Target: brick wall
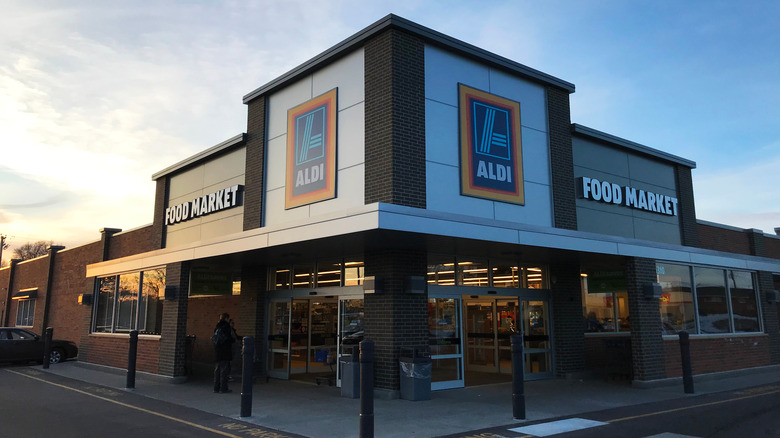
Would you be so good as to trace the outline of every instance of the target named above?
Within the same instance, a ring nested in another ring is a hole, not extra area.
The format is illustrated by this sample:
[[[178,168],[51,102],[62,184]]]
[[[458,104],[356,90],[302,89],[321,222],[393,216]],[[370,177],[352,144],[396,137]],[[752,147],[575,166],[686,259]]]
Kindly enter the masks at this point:
[[[569,92],[551,87],[547,87],[547,96],[548,119],[550,142],[550,161],[555,164],[551,167],[551,174],[553,197],[553,204],[554,226],[558,228],[577,230],[577,219],[575,199],[575,186],[570,114]]]
[[[109,246],[109,260],[146,252],[158,249],[153,246],[155,240],[153,235],[156,228],[152,225],[121,233],[116,234],[110,239]]]
[[[365,204],[381,202],[420,208],[426,208],[425,125],[425,98],[424,45],[419,39],[399,30],[390,29],[366,42],[364,63],[365,73]]]
[[[239,316],[241,312],[239,296],[225,296],[190,298],[187,308],[187,319],[186,323],[187,335],[195,337],[193,347],[193,369],[206,369],[214,365],[214,349],[210,339],[219,320],[219,315],[224,312],[229,313],[234,321],[237,333],[242,336],[248,333],[251,326]]]
[[[251,101],[248,105],[248,117],[246,151],[245,187],[244,194],[244,231],[262,227],[263,182],[266,122],[266,97],[262,96]]]
[[[428,347],[427,294],[405,294],[405,279],[409,276],[425,276],[427,268],[427,255],[418,251],[389,249],[381,252],[368,252],[365,259],[366,275],[380,277],[384,284],[381,293],[365,295],[365,320],[364,324],[365,338],[373,340],[375,348],[375,387],[393,391],[400,389],[399,370],[399,352],[402,347]]]
[[[730,252],[740,254],[750,255],[750,245],[745,232],[713,226],[705,224],[698,223],[699,247],[712,250]]]
[[[767,300],[767,293],[777,288],[774,282],[774,277],[772,273],[760,271],[757,274],[757,283],[759,294],[759,298],[762,310],[762,315],[764,331],[767,334],[769,343],[770,362],[773,364],[780,364],[780,306],[768,303]]]
[[[165,247],[164,234],[166,232],[165,219],[165,209],[167,208],[168,188],[168,176],[166,176],[156,181],[155,199],[150,246],[151,249],[159,249]]]
[[[585,359],[584,355],[585,345],[583,317],[582,312],[582,293],[580,281],[580,266],[575,264],[554,264],[550,266],[552,319],[554,339],[556,374],[561,377],[585,370]]]
[[[166,265],[166,286],[176,286],[176,299],[163,301],[163,313],[160,343],[159,374],[174,377],[186,375],[185,360],[188,298],[190,262],[184,262]]]
[[[86,362],[113,367],[126,369],[128,364],[129,335],[90,335],[90,348],[80,352],[79,359]],[[136,370],[139,371],[157,374],[159,370],[160,341],[157,337],[139,337],[136,361]]]
[[[765,245],[766,257],[768,257],[780,259],[780,238],[769,237],[765,237],[764,242],[765,240]]]
[[[662,330],[659,305],[659,299],[645,298],[644,293],[644,287],[657,280],[654,260],[641,258],[628,258],[626,268],[627,287],[629,310],[631,321],[631,332],[633,375],[636,380],[653,380],[665,377],[664,364],[664,352],[662,340]]]
[[[38,288],[34,314],[34,323],[31,330],[39,334],[44,333],[43,318],[47,285],[47,280],[49,257],[45,256],[34,259],[21,262],[17,264],[14,273],[14,283],[11,289],[11,296],[23,289]],[[16,326],[17,308],[18,300],[11,300],[8,313],[9,317],[9,326]]]
[[[690,337],[690,349],[692,370],[694,375],[735,370],[746,368],[770,365],[769,342],[769,336],[761,334],[756,336],[720,337]],[[666,338],[663,342],[665,361],[664,361],[666,377],[682,377],[679,339]]]

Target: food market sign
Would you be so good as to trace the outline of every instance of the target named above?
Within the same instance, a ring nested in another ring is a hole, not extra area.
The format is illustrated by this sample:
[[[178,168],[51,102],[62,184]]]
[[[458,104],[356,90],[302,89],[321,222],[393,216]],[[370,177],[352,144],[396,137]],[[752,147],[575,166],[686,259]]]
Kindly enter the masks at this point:
[[[171,207],[166,208],[165,215],[165,225],[172,225],[213,213],[226,210],[241,205],[241,194],[243,190],[243,185],[235,185],[210,194],[199,197],[187,202]]]
[[[677,206],[679,202],[677,198],[628,186],[622,186],[618,184],[587,177],[580,177],[580,194],[581,198],[611,204],[672,216],[677,216],[678,212]]]

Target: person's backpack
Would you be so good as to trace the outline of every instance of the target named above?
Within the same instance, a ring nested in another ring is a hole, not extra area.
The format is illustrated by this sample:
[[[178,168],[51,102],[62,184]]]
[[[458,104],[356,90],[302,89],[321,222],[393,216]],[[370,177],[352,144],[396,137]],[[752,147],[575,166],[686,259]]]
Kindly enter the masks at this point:
[[[215,346],[219,346],[223,345],[227,343],[229,339],[228,335],[225,332],[221,327],[220,327],[215,330],[215,331],[211,338],[212,341]]]

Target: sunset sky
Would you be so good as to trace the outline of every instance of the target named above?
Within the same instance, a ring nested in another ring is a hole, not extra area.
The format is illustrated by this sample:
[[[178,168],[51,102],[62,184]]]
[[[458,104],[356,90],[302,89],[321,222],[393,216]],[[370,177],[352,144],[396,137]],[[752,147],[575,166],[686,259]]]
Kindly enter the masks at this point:
[[[390,13],[395,14],[572,83],[578,88],[571,98],[571,121],[695,161],[694,180],[697,218],[772,233],[780,224],[780,7],[779,1],[439,1],[94,1],[3,1],[0,5],[0,234],[6,235],[12,247],[34,240],[52,241],[69,247],[99,239],[100,227],[132,229],[152,222],[154,187],[150,175],[246,130],[246,110],[241,97]]]

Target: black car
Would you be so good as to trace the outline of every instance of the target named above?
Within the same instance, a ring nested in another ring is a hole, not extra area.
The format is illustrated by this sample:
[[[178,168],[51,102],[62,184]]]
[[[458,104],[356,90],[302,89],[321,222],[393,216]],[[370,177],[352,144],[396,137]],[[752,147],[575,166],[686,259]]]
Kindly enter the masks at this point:
[[[44,338],[28,330],[16,328],[0,327],[0,363],[5,362],[16,362],[23,363],[34,361],[39,363],[43,363],[44,342]],[[75,343],[68,341],[54,339],[51,344],[50,359],[50,363],[58,363],[67,359],[76,357],[78,353],[78,349]]]

